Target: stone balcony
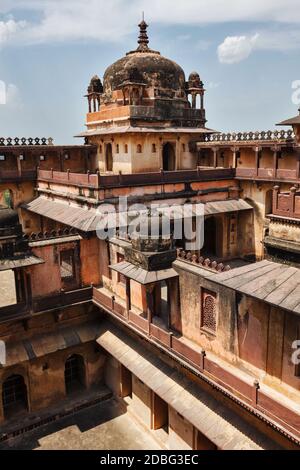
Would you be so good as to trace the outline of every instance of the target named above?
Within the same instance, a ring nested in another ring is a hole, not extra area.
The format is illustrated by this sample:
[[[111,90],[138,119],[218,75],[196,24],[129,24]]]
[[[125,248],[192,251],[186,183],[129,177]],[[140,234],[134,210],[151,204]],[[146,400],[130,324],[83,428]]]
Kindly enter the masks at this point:
[[[93,174],[89,173],[82,173],[62,172],[51,170],[38,170],[38,182],[46,182],[70,186],[79,186],[99,189],[138,186],[193,182],[202,181],[210,181],[222,179],[229,179],[235,177],[235,170],[228,168],[207,168],[203,169],[198,168],[191,170],[163,171],[146,173],[126,174],[104,175],[97,173]]]

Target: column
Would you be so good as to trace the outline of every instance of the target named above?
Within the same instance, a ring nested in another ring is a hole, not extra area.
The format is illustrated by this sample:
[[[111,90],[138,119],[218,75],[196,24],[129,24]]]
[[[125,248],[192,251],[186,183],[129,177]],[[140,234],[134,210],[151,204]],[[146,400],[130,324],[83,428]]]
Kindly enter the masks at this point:
[[[149,332],[150,334],[150,326],[152,322],[154,314],[154,297],[153,293],[155,285],[156,284],[151,284],[146,286],[146,291],[147,311],[147,315]]]
[[[261,149],[260,147],[255,147],[255,176],[258,176],[259,164],[260,155]]]
[[[180,151],[181,153],[180,146],[180,137],[178,137],[175,146],[175,170],[178,170],[180,165],[179,166],[180,160]]]
[[[232,166],[235,170],[237,166],[237,154],[239,150],[239,148],[233,147],[229,150],[231,150],[233,155]]]
[[[279,150],[278,147],[274,147],[272,148],[273,154],[273,176],[275,179],[277,175],[278,163],[278,154]]]
[[[127,319],[129,316],[129,312],[131,309],[131,296],[130,283],[130,279],[126,277],[125,284],[126,282],[126,313]]]
[[[215,168],[217,167],[217,163],[218,149],[216,148],[212,148],[213,154],[213,167]]]
[[[296,147],[296,154],[297,158],[296,167],[296,179],[299,180],[300,178],[300,147]]]
[[[290,216],[293,217],[294,217],[295,211],[295,200],[297,188],[293,186],[290,190]]]
[[[201,99],[201,110],[205,109],[204,108],[204,93],[203,91],[200,95]]]
[[[272,213],[275,214],[276,214],[278,205],[278,195],[280,191],[280,188],[277,184],[273,189],[273,194],[272,209]]]

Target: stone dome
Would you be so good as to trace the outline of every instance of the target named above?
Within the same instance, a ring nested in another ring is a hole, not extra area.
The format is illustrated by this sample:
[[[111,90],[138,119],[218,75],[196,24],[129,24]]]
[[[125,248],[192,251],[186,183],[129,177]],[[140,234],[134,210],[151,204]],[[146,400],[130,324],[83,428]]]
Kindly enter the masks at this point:
[[[100,78],[96,75],[95,75],[91,78],[90,83],[88,89],[88,93],[102,93],[103,91],[103,87]]]
[[[198,72],[194,71],[189,76],[188,82],[189,86],[189,87],[194,88],[200,88],[204,85],[203,84],[201,80],[200,75],[199,76]]]
[[[139,45],[136,50],[128,53],[127,55],[108,67],[104,75],[104,81],[103,85],[105,94],[109,94],[114,91],[120,89],[122,84],[130,81],[136,83],[142,83],[150,87],[173,90],[178,95],[184,96],[185,92],[185,74],[183,70],[178,64],[171,60],[162,56],[159,52],[151,50],[148,46],[147,25],[144,21],[139,25],[140,28]]]
[[[0,206],[0,228],[11,228],[15,227],[19,225],[19,219],[17,211],[11,209],[4,206]]]

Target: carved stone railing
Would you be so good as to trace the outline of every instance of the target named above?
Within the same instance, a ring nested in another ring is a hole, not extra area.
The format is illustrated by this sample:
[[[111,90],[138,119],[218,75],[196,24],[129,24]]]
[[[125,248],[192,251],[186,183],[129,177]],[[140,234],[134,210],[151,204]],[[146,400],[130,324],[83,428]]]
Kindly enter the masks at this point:
[[[38,180],[42,180],[56,183],[61,184],[73,185],[78,186],[84,186],[88,187],[97,188],[100,186],[100,180],[99,182],[100,177],[99,173],[93,174],[89,172],[85,173],[73,173],[68,170],[63,172],[59,171],[52,170],[44,170],[38,169]]]
[[[89,286],[66,292],[63,291],[55,294],[32,299],[32,305],[28,305],[24,303],[20,303],[8,306],[0,307],[0,323],[12,319],[26,317],[30,317],[31,314],[72,305],[78,303],[92,301],[92,287]]]
[[[273,208],[272,213],[277,216],[295,219],[300,219],[300,193],[295,186],[291,188],[290,192],[280,192],[279,186],[275,186],[273,190]]]
[[[293,140],[295,136],[293,130],[277,130],[273,131],[270,130],[266,131],[246,132],[230,133],[206,134],[204,138],[204,142],[232,142],[255,141],[283,140]]]
[[[218,263],[217,261],[213,261],[208,258],[205,258],[201,256],[198,256],[189,251],[187,252],[180,248],[180,249],[177,250],[177,258],[186,262],[216,271],[220,273],[221,272],[228,271],[232,268],[228,265],[225,266],[223,263]]]
[[[64,229],[54,230],[42,232],[33,232],[29,234],[23,235],[23,239],[30,242],[37,241],[49,240],[64,237],[78,235],[78,231],[74,228],[66,228]]]
[[[249,407],[249,411],[252,411],[254,407],[262,416],[265,421],[270,419],[278,431],[284,429],[284,433],[291,432],[293,436],[300,438],[299,423],[299,413],[287,407],[284,402],[274,398],[269,395],[260,387],[259,382],[251,377],[241,376],[239,369],[235,374],[233,367],[229,370],[221,365],[218,361],[214,360],[207,355],[205,350],[190,341],[186,342],[180,335],[173,331],[160,328],[152,323],[150,323],[144,318],[131,312],[127,317],[124,307],[120,313],[116,308],[117,304],[113,295],[106,295],[94,287],[93,290],[93,303],[104,310],[104,311],[128,326],[141,335],[150,339],[158,345],[162,345],[175,356],[191,366],[216,388],[223,391],[232,396],[236,402],[241,404],[244,408]]]
[[[231,168],[213,168],[201,169],[199,166],[197,169],[187,170],[167,171],[151,172],[145,173],[102,175],[98,173],[93,174],[89,173],[72,173],[67,171],[63,172],[51,170],[38,170],[38,180],[43,181],[76,186],[83,186],[102,189],[118,187],[143,186],[154,184],[163,184],[184,183],[202,181],[209,181],[234,178],[235,174],[235,170]]]
[[[21,170],[0,170],[0,182],[14,182],[27,181],[31,181],[35,180],[37,175],[37,171],[35,170],[19,169]]]
[[[53,145],[53,138],[49,137],[49,138],[42,137],[42,138],[35,137],[37,138],[24,138],[26,137],[19,138],[17,137],[13,138],[9,137],[5,138],[6,137],[0,137],[0,146],[17,146],[22,145],[20,146],[45,145],[49,146]]]

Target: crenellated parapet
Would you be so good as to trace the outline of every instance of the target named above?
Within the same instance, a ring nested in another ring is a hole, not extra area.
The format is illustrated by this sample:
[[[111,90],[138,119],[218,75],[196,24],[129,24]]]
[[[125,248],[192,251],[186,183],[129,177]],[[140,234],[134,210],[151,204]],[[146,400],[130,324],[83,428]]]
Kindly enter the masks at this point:
[[[0,146],[18,146],[18,145],[22,146],[43,145],[52,146],[54,141],[52,137],[46,138],[45,137],[39,138],[38,137],[34,138],[28,137],[30,138],[21,137],[23,138],[14,137],[16,138],[6,137],[0,137]]]
[[[279,131],[277,130],[273,131],[269,130],[268,131],[242,132],[207,134],[204,137],[204,142],[238,142],[259,141],[282,140],[293,140],[295,136],[293,130],[283,130]]]
[[[205,258],[196,254],[192,253],[191,251],[187,251],[187,252],[180,248],[177,251],[177,258],[181,260],[198,266],[216,271],[220,273],[225,271],[225,272],[230,270],[232,268],[228,265],[224,265],[223,263],[219,263],[208,258]]]

